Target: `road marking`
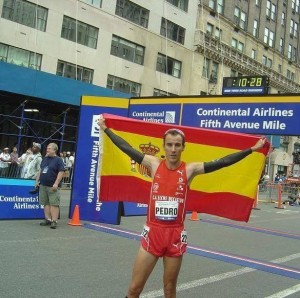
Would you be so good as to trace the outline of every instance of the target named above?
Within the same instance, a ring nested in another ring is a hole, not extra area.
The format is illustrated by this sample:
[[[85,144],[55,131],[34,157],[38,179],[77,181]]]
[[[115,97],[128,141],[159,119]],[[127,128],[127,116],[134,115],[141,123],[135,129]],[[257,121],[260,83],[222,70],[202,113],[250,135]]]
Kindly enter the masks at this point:
[[[256,269],[248,268],[244,268],[238,270],[226,272],[224,273],[200,279],[178,285],[177,292],[179,292],[209,284],[230,278],[237,277],[237,276],[256,271]],[[163,297],[164,295],[163,290],[162,289],[153,291],[143,294],[140,298],[150,298]],[[299,253],[288,256],[282,258],[276,259],[270,262],[277,263],[281,263],[289,261],[300,258],[300,253]],[[288,290],[290,290],[289,295],[296,292],[300,290],[297,286],[291,288],[282,292],[288,293]],[[278,298],[285,297],[287,296],[269,296],[268,298]]]
[[[296,285],[292,287],[282,291],[274,294],[270,296],[264,297],[267,298],[283,298],[298,292],[300,291],[300,284]]]
[[[255,259],[238,255],[235,255],[219,251],[208,249],[204,247],[188,245],[187,248],[187,253],[214,259],[244,267],[256,269],[270,273],[284,276],[289,277],[300,280],[300,269],[286,266],[277,265],[272,262]],[[114,227],[102,224],[94,223],[89,224],[85,224],[84,227],[115,235],[131,239],[138,240],[141,238],[140,233],[124,229]]]
[[[263,228],[252,226],[248,224],[239,224],[226,221],[222,220],[202,219],[201,222],[205,222],[209,223],[223,226],[227,226],[239,229],[243,229],[245,230],[274,235],[284,237],[296,239],[299,239],[300,241],[300,234],[296,234],[275,230]]]

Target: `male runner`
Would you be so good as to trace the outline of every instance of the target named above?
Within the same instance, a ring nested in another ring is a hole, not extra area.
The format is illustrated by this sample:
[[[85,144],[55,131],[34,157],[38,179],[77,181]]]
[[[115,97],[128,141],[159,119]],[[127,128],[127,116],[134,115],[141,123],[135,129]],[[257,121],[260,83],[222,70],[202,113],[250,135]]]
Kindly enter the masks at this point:
[[[200,174],[209,173],[231,165],[241,160],[253,152],[262,148],[265,143],[265,139],[261,139],[251,148],[229,155],[217,160],[209,162],[195,162],[187,164],[181,160],[181,155],[185,147],[185,135],[180,129],[170,129],[165,132],[163,139],[163,145],[165,153],[165,159],[163,160],[151,155],[145,155],[133,148],[123,139],[112,132],[105,124],[105,119],[101,117],[98,121],[100,127],[107,135],[117,147],[138,163],[143,165],[151,171],[152,183],[147,215],[147,221],[142,233],[141,245],[138,252],[133,269],[132,277],[126,298],[137,298],[141,293],[147,280],[155,266],[159,258],[163,257],[164,272],[163,277],[164,295],[168,298],[172,298],[176,297],[176,285],[182,261],[182,257],[186,250],[187,242],[187,235],[184,229],[184,221],[186,213],[185,206],[188,188],[194,177]]]

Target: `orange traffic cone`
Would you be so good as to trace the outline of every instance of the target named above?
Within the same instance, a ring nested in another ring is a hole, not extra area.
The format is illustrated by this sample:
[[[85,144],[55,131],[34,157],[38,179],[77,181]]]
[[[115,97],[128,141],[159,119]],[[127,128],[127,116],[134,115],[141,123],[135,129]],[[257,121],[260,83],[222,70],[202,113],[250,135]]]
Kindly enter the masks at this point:
[[[193,211],[190,218],[191,221],[198,221],[199,220],[198,217],[198,213],[195,211]]]
[[[73,214],[71,221],[67,224],[74,226],[82,226],[81,222],[80,224],[79,211],[79,206],[77,205],[76,204]]]

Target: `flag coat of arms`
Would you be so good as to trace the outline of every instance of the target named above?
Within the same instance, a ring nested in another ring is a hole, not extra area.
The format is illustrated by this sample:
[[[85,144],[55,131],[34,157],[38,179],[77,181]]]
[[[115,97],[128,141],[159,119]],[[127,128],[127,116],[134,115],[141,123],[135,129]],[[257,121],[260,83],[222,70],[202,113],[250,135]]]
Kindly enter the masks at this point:
[[[193,211],[215,215],[238,221],[248,221],[255,200],[256,200],[258,183],[265,164],[265,158],[269,150],[269,142],[260,151],[254,152],[236,164],[211,173],[196,176],[191,183],[186,202],[187,211]],[[257,142],[260,137],[249,135],[174,125],[147,122],[108,114],[103,114],[107,126],[116,134],[124,139],[135,149],[145,154],[150,154],[164,160],[163,139],[164,132],[171,128],[180,128],[185,134],[186,140],[185,149],[182,154],[181,159],[187,163],[192,162],[206,162],[214,160],[235,152],[249,148]],[[133,202],[145,204],[149,202],[152,179],[149,170],[143,166],[138,164],[112,143],[104,132],[100,137],[101,150],[99,162],[100,186],[99,201],[116,201]]]

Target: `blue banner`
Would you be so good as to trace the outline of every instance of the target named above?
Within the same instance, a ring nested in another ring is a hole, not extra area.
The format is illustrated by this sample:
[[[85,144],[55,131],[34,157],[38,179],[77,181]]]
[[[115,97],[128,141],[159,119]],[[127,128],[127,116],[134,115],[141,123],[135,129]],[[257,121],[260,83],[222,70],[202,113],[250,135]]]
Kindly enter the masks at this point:
[[[79,207],[81,219],[86,220],[114,224],[120,224],[120,202],[102,202],[98,200],[99,194],[99,182],[98,167],[101,160],[99,145],[99,128],[96,121],[101,113],[108,113],[123,116],[127,116],[128,100],[124,98],[119,99],[113,98],[89,97],[83,97],[80,113],[80,122],[78,130],[77,146],[75,158],[75,163],[71,197],[70,212],[69,216],[71,217],[77,204]]]
[[[285,102],[279,103],[270,102],[266,103],[221,103],[206,103],[184,104],[183,106],[182,125],[198,127],[219,130],[245,133],[271,135],[299,135],[300,119],[300,104],[298,103]]]
[[[43,206],[39,205],[38,194],[32,195],[28,192],[34,188],[35,180],[17,179],[10,179],[0,178],[0,219],[35,219],[44,218]]]

